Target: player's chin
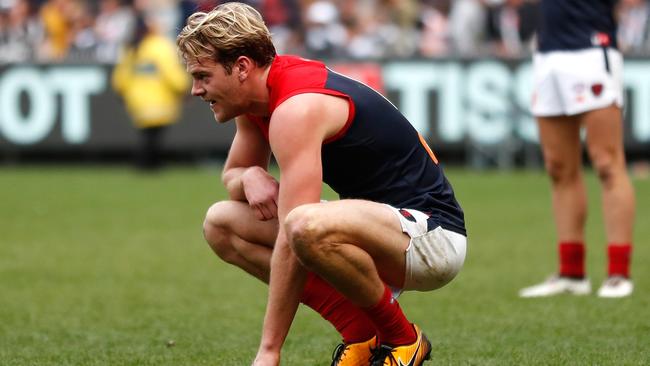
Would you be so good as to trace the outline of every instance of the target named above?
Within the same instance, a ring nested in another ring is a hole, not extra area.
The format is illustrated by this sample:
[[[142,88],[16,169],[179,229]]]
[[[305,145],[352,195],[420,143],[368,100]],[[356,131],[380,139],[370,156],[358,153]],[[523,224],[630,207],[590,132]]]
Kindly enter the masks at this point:
[[[229,113],[226,111],[214,111],[214,117],[216,121],[220,123],[224,123],[234,119],[237,115],[233,113]]]
[[[214,116],[215,120],[219,123],[224,123],[228,121],[233,118],[228,118],[224,116],[224,114],[216,112],[214,112]]]

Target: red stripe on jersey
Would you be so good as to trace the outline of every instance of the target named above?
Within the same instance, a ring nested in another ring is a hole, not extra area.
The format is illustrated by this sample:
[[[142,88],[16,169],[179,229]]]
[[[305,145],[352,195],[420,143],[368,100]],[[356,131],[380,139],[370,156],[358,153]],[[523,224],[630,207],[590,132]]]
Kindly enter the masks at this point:
[[[270,98],[269,103],[269,112],[271,115],[278,106],[288,99],[298,94],[311,93],[317,93],[341,97],[347,99],[349,106],[348,118],[344,126],[333,136],[326,139],[323,143],[328,143],[336,140],[344,136],[353,121],[355,114],[355,108],[354,103],[350,96],[335,90],[325,88],[327,80],[328,70],[322,62],[310,60],[294,56],[276,56],[271,66],[267,80],[267,86]],[[269,139],[269,129],[270,119],[249,115],[245,116],[258,126],[267,140]]]

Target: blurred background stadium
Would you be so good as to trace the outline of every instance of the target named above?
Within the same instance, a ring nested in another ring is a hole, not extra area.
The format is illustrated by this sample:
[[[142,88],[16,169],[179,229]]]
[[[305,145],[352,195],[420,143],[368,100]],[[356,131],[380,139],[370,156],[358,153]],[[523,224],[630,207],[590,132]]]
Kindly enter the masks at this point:
[[[227,196],[219,182],[220,169],[234,131],[232,125],[217,125],[206,105],[183,93],[180,117],[162,134],[162,156],[167,167],[156,174],[142,174],[130,166],[140,146],[138,131],[112,83],[113,71],[144,18],[171,43],[186,17],[196,10],[208,10],[220,2],[207,0],[0,0],[0,365],[176,365],[249,364],[257,346],[266,297],[266,287],[216,259],[202,239],[201,224],[208,205]],[[429,142],[445,166],[466,213],[470,244],[467,262],[458,278],[442,290],[427,294],[405,294],[401,300],[408,315],[425,328],[434,342],[434,364],[513,365],[647,365],[650,361],[648,348],[650,292],[649,212],[650,106],[650,3],[644,0],[621,0],[618,5],[619,45],[625,56],[625,147],[637,195],[638,210],[633,271],[637,291],[630,298],[607,302],[592,296],[525,301],[516,297],[517,289],[539,280],[556,266],[549,183],[543,171],[535,122],[530,114],[531,66],[538,2],[521,0],[260,0],[248,2],[260,10],[272,31],[279,52],[324,59],[335,69],[375,87],[395,103]],[[301,309],[282,359],[286,365],[327,365],[337,337],[314,313]],[[587,180],[591,202],[587,229],[588,255],[587,268],[595,285],[606,276],[604,237],[596,177],[588,170]],[[325,186],[324,198],[336,199]]]
[[[326,60],[334,69],[363,81],[381,91],[399,107],[445,160],[478,167],[494,167],[541,166],[536,127],[529,111],[531,77],[530,56],[534,44],[538,2],[519,0],[431,0],[423,1],[359,0],[353,1],[315,0],[258,0],[250,2],[264,15],[280,53],[292,53]],[[187,16],[197,10],[208,10],[219,2],[212,0],[0,0],[0,160],[7,163],[35,160],[99,161],[128,159],[139,142],[130,120],[111,82],[111,72],[121,53],[137,32],[137,17],[145,17],[158,31],[172,42]],[[627,102],[625,138],[628,157],[632,162],[645,160],[650,153],[650,60],[650,8],[646,0],[623,0],[618,5],[619,44],[626,57],[625,78]],[[188,96],[183,100],[183,114],[162,138],[162,150],[167,158],[188,161],[222,158],[229,145],[233,126],[217,127],[208,110]]]

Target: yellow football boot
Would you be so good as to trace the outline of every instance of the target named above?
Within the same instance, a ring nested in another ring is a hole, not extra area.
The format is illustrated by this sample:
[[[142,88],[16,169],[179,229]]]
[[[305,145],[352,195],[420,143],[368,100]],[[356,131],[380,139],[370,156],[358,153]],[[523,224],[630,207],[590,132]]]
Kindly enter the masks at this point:
[[[370,340],[363,342],[346,344],[342,343],[338,345],[333,354],[331,366],[368,366],[374,350],[377,346],[377,338],[373,336]]]
[[[381,345],[374,350],[370,365],[371,366],[421,366],[424,362],[426,360],[430,359],[431,348],[431,344],[418,326],[414,324],[412,324],[417,334],[417,339],[413,344],[401,346],[393,347],[385,345]]]

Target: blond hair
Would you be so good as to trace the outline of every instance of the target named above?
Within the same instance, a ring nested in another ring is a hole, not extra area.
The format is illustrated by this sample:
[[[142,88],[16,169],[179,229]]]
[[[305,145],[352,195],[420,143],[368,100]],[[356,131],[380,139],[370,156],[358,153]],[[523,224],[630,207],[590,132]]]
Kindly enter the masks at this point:
[[[177,44],[180,52],[185,61],[192,59],[209,58],[221,64],[229,74],[233,65],[239,56],[248,56],[259,66],[266,66],[271,63],[276,54],[270,33],[261,16],[255,9],[248,5],[231,1],[218,6],[209,12],[196,12],[189,17],[186,25],[177,37]]]

